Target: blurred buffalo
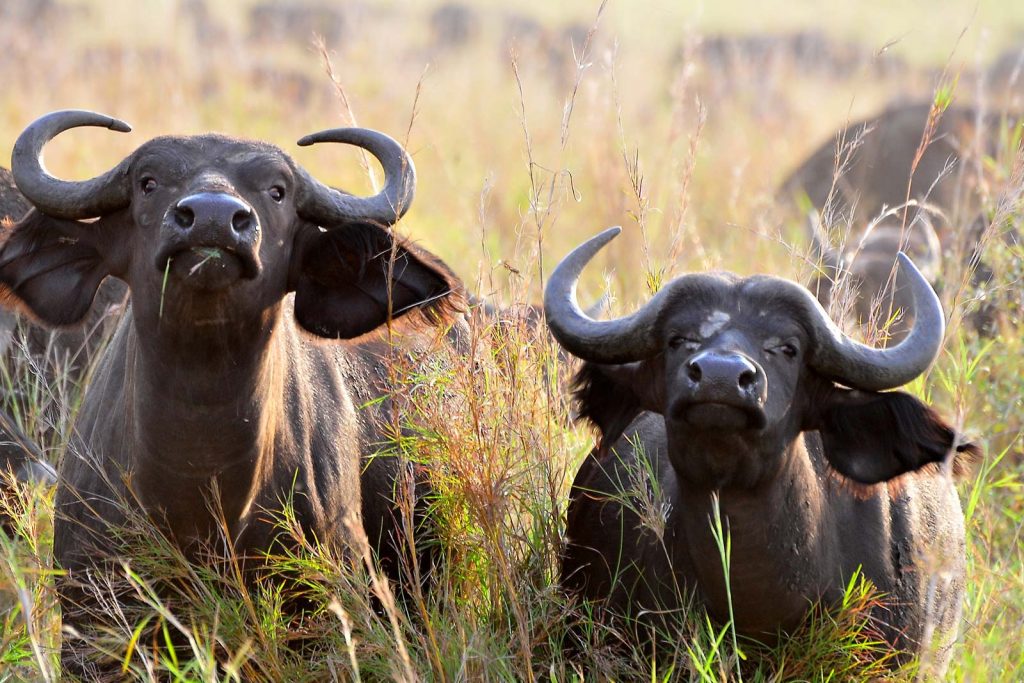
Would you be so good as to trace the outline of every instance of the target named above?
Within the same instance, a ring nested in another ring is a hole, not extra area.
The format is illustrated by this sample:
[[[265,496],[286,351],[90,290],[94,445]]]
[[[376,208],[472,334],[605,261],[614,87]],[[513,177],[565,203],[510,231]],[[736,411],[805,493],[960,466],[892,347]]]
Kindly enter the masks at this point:
[[[913,104],[894,106],[873,117],[846,126],[812,152],[781,184],[778,193],[780,200],[803,211],[817,212],[826,227],[850,225],[857,244],[866,227],[885,213],[897,224],[904,247],[921,241],[915,223],[933,233],[940,246],[940,267],[931,280],[936,283],[943,269],[957,278],[967,269],[966,281],[973,287],[985,287],[992,274],[982,258],[990,222],[985,218],[993,187],[999,181],[985,170],[1020,139],[1014,132],[1020,117],[963,106],[951,106],[942,111],[927,101]],[[831,258],[820,235],[812,228],[807,235],[826,267]],[[870,300],[882,292],[872,284],[861,290],[860,295]],[[889,265],[895,257],[893,240],[883,240]],[[1008,242],[1016,241],[1016,233],[1009,229],[1001,236]]]
[[[262,2],[252,6],[249,11],[249,37],[254,40],[268,42],[290,42],[307,43],[313,39],[314,35],[321,36],[328,45],[337,46],[345,36],[347,26],[345,16],[340,7],[330,4],[312,4],[280,2]]]
[[[468,45],[479,36],[481,23],[478,11],[474,8],[460,2],[448,2],[438,6],[429,14],[429,22],[432,44],[436,49],[447,49],[458,48]]]

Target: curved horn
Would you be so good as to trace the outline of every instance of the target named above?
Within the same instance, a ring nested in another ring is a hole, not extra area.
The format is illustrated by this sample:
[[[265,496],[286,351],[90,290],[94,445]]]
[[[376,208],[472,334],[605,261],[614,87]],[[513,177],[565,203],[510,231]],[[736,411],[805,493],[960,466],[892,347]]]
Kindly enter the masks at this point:
[[[809,291],[795,283],[784,281],[785,289],[782,295],[797,305],[805,314],[814,343],[810,365],[826,377],[855,389],[877,391],[894,388],[907,383],[923,373],[935,359],[941,347],[945,325],[941,303],[926,279],[902,250],[898,255],[900,268],[905,274],[913,303],[914,325],[902,342],[892,348],[878,349],[857,342],[841,332]],[[779,285],[777,280],[771,286]]]
[[[852,388],[875,391],[898,387],[921,375],[934,360],[941,347],[945,325],[941,304],[928,282],[905,253],[899,251],[900,268],[905,271],[913,302],[914,325],[902,343],[888,349],[875,349],[849,338],[839,330],[819,303],[807,289],[791,281],[771,278],[764,281],[771,289],[773,298],[789,299],[807,322],[815,345],[809,364],[823,375]],[[618,227],[603,232],[574,249],[555,269],[546,287],[544,305],[546,319],[552,334],[567,351],[586,360],[602,363],[626,363],[650,357],[659,351],[656,327],[662,309],[668,300],[685,301],[690,288],[698,289],[702,284],[693,275],[679,278],[663,289],[642,308],[630,316],[611,321],[594,321],[581,310],[576,299],[576,285],[581,271],[597,252],[621,231]]]
[[[585,360],[601,363],[626,363],[653,356],[658,350],[658,340],[654,329],[666,290],[662,290],[643,307],[631,315],[614,320],[596,321],[580,309],[576,296],[577,281],[583,269],[596,253],[621,232],[621,228],[613,226],[578,246],[559,263],[552,273],[546,287],[544,297],[544,311],[548,326],[555,339],[570,353]]]
[[[19,191],[42,212],[58,218],[79,219],[98,216],[128,205],[130,200],[130,189],[124,179],[129,159],[124,160],[105,174],[83,181],[68,181],[57,179],[48,173],[42,161],[43,147],[58,134],[71,128],[83,126],[103,127],[120,132],[128,132],[132,129],[127,123],[111,117],[85,110],[63,110],[47,114],[35,120],[19,136],[14,146],[12,156],[12,173]]]
[[[298,211],[302,217],[322,225],[362,220],[391,225],[397,222],[407,211],[413,199],[415,187],[415,169],[412,159],[399,143],[383,133],[363,128],[336,128],[305,136],[297,142],[299,146],[307,146],[322,142],[336,142],[354,145],[367,150],[381,162],[385,176],[384,188],[376,196],[365,198],[355,197],[326,186],[304,171],[307,194],[299,200]]]

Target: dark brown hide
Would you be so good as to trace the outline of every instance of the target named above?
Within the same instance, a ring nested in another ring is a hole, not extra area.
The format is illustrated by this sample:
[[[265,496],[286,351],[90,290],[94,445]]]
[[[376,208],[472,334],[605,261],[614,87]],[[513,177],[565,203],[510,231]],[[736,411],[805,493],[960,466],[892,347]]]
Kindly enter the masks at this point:
[[[6,499],[15,493],[7,487],[11,476],[17,482],[25,484],[35,484],[52,485],[57,483],[57,473],[43,456],[36,444],[18,428],[11,416],[5,411],[0,411],[0,499]],[[0,530],[9,534],[14,533],[14,521],[6,515],[6,511],[17,507],[10,501],[0,508]]]
[[[385,158],[386,191],[365,201],[324,188],[276,146],[215,135],[156,138],[139,147],[111,177],[125,188],[100,188],[113,204],[122,191],[128,199],[90,223],[33,211],[6,231],[0,251],[0,278],[6,298],[50,324],[70,324],[83,318],[102,279],[111,275],[129,284],[132,299],[86,391],[57,489],[54,558],[69,574],[58,581],[65,622],[87,632],[97,616],[94,597],[81,583],[87,572],[131,552],[116,539],[128,513],[138,505],[194,560],[221,546],[220,527],[210,508],[220,509],[234,553],[253,559],[272,549],[280,532],[271,516],[290,500],[303,533],[345,554],[361,521],[388,574],[399,578],[399,556],[406,557],[392,499],[407,467],[393,458],[375,456],[399,407],[386,400],[391,353],[422,353],[446,339],[448,313],[461,299],[462,284],[438,258],[397,237],[387,226],[351,217],[369,206],[381,214],[405,212],[413,177],[411,162],[394,141],[372,143]],[[48,202],[61,200],[30,158],[19,177],[16,156],[15,177],[27,179]],[[64,660],[71,671],[94,674],[76,643],[65,641]],[[380,332],[356,339],[393,319],[387,343]],[[88,214],[92,209],[56,205],[55,212]],[[421,569],[429,574],[430,554],[422,552]],[[91,198],[80,193],[74,200],[86,207]]]
[[[38,445],[19,429],[12,416],[5,411],[0,411],[0,478],[9,473],[22,482],[56,483],[56,474],[40,452]],[[0,224],[17,219],[29,210],[30,206],[14,185],[13,179],[7,169],[0,167]],[[7,350],[18,320],[11,312],[0,308],[0,354]],[[9,533],[11,521],[0,513],[0,527]],[[4,480],[0,479],[0,496],[11,495],[4,484]]]
[[[9,170],[5,168],[0,167],[0,220],[7,219],[14,220],[19,218],[31,208],[30,204],[25,199],[17,189]]]
[[[77,382],[103,344],[113,331],[126,303],[128,291],[124,283],[109,277],[102,283],[84,322],[72,327],[53,329],[36,324],[28,310],[29,318],[19,317],[9,308],[0,308],[0,352],[9,353],[13,339],[21,337],[25,339],[28,352],[45,361],[40,365],[61,373],[70,373],[72,381]],[[12,223],[26,214],[32,206],[17,189],[9,171],[0,166],[0,221],[6,220]]]
[[[793,284],[768,276],[741,278],[727,274],[698,274],[679,277],[657,295],[660,308],[645,318],[643,310],[627,319],[652,338],[635,344],[647,355],[634,361],[610,364],[587,358],[574,383],[579,415],[597,428],[600,440],[577,474],[570,498],[561,580],[566,589],[596,603],[610,616],[663,627],[665,615],[680,615],[693,595],[720,624],[730,619],[722,563],[711,531],[712,497],[718,495],[723,523],[731,536],[730,586],[736,627],[741,634],[769,641],[799,626],[813,603],[835,604],[857,567],[887,598],[874,615],[880,634],[900,652],[922,653],[928,624],[935,626],[936,670],[945,669],[958,625],[964,588],[965,546],[963,515],[952,480],[939,467],[978,453],[930,408],[908,393],[849,390],[819,372],[821,347],[808,311]],[[570,289],[557,267],[544,300],[551,330],[567,348],[613,354],[595,338],[601,325],[613,328],[623,321],[555,323],[553,315],[573,315],[553,301]],[[926,313],[916,292],[914,301],[921,319],[941,311],[935,299]],[[563,261],[578,278],[580,248]],[[929,343],[933,358],[941,341],[941,328]],[[651,519],[663,519],[662,536]]]
[[[942,259],[941,246],[930,221],[918,215],[905,230],[888,221],[869,226],[863,234],[838,247],[832,247],[821,229],[816,227],[815,251],[822,261],[822,271],[808,287],[827,309],[835,301],[832,314],[848,309],[856,321],[875,330],[885,330],[891,344],[902,340],[911,325],[911,296],[897,269],[897,254],[901,251],[908,254],[933,286],[939,282]]]

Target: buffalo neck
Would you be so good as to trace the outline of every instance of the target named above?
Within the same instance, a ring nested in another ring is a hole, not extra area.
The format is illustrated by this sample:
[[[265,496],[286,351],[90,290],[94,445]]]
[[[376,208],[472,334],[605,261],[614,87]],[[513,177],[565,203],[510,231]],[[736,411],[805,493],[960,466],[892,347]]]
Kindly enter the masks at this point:
[[[676,565],[690,568],[699,593],[712,616],[724,623],[730,616],[721,555],[712,531],[714,517],[713,496],[718,495],[721,525],[728,533],[731,544],[729,586],[738,630],[747,635],[769,637],[780,629],[791,629],[797,625],[813,600],[820,598],[831,599],[827,592],[838,562],[833,533],[829,533],[830,518],[821,481],[806,453],[804,442],[801,436],[787,448],[778,471],[752,488],[728,487],[716,491],[688,484],[679,479],[680,503],[673,511],[670,523],[687,542],[677,545],[685,556],[675,558]]]
[[[219,406],[240,406],[248,403],[259,395],[273,393],[268,384],[275,364],[287,359],[282,349],[284,317],[279,304],[245,320],[227,320],[219,324],[186,326],[173,323],[152,325],[144,325],[133,318],[132,332],[137,351],[134,372],[137,378],[139,398],[145,400],[148,393],[179,406],[183,413],[175,416],[186,420],[203,419],[204,408],[215,409]]]
[[[286,349],[288,330],[282,329],[282,314],[278,307],[240,334],[237,328],[218,337],[214,329],[203,329],[194,335],[145,336],[131,326],[128,344],[135,351],[129,354],[127,407],[132,417],[134,487],[143,504],[175,521],[171,531],[182,540],[209,536],[211,492],[218,489],[216,501],[230,526],[246,516],[257,482],[268,473],[280,426],[280,399],[292,359]]]

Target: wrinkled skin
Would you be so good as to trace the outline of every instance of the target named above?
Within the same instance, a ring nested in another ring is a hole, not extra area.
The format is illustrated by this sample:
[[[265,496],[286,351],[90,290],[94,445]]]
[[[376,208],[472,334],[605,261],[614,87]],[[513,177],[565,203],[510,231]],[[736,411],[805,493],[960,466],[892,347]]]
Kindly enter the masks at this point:
[[[397,406],[386,400],[389,354],[422,351],[445,340],[445,327],[416,324],[416,317],[438,320],[461,295],[461,284],[442,262],[374,223],[347,220],[336,224],[311,222],[301,204],[310,185],[300,167],[275,146],[214,135],[157,138],[144,144],[126,161],[131,203],[88,222],[55,218],[34,210],[8,230],[0,250],[0,278],[7,300],[51,324],[71,324],[85,315],[97,288],[106,276],[121,279],[131,288],[131,302],[89,386],[75,424],[75,438],[63,463],[56,503],[54,558],[69,574],[58,582],[65,623],[86,631],[95,618],[93,597],[81,584],[85,571],[129,551],[114,540],[128,507],[138,504],[193,561],[218,548],[219,528],[209,506],[222,510],[233,552],[252,560],[278,543],[271,514],[291,498],[303,532],[345,554],[361,521],[386,572],[398,579],[404,559],[392,492],[407,468],[393,458],[373,458]],[[73,640],[65,638],[65,669],[88,676],[100,675]],[[387,322],[390,296],[396,352],[379,333],[351,341]],[[421,570],[429,572],[431,558],[421,537],[417,546]],[[418,504],[416,526],[423,524]]]
[[[928,629],[934,628],[936,673],[945,669],[959,622],[965,570],[964,520],[953,481],[935,467],[947,458],[976,454],[932,409],[908,393],[847,390],[815,370],[816,346],[803,310],[778,295],[778,278],[699,274],[683,276],[694,283],[687,298],[666,298],[652,330],[656,353],[636,362],[612,364],[586,361],[574,381],[579,415],[599,429],[599,443],[579,469],[570,495],[561,583],[572,593],[598,604],[608,617],[663,628],[688,607],[691,596],[720,624],[730,619],[721,562],[710,524],[713,495],[719,496],[722,520],[731,535],[730,585],[737,631],[768,643],[799,626],[813,603],[835,604],[857,567],[888,598],[873,615],[880,634],[899,652],[921,654]],[[659,503],[668,503],[663,539],[637,513],[648,508],[635,493],[637,480],[660,491]],[[559,342],[566,343],[549,310],[549,323]],[[934,602],[927,608],[927,591],[935,579]]]

